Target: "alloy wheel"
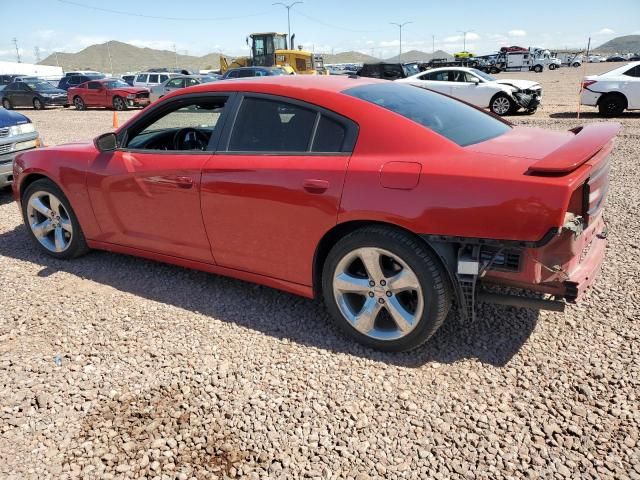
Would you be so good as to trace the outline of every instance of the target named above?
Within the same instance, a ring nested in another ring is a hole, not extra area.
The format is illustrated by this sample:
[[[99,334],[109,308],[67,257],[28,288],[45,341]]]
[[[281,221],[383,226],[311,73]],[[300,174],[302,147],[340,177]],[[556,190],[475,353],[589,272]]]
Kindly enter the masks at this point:
[[[509,100],[505,97],[500,97],[496,98],[493,102],[493,111],[499,115],[504,115],[508,112],[510,108],[510,104]]]
[[[68,211],[62,203],[56,196],[49,192],[43,191],[37,191],[32,194],[29,199],[27,205],[27,214],[29,227],[38,241],[50,252],[60,253],[66,251],[73,239],[73,226]]]
[[[121,111],[125,109],[125,104],[123,100],[119,97],[115,97],[113,101],[114,107],[116,110]]]
[[[371,338],[379,340],[396,340],[409,334],[417,325],[421,319],[424,308],[423,292],[418,278],[412,269],[398,256],[384,249],[372,247],[363,247],[352,251],[343,257],[337,264],[333,278],[333,292],[336,303],[342,315],[357,331]]]

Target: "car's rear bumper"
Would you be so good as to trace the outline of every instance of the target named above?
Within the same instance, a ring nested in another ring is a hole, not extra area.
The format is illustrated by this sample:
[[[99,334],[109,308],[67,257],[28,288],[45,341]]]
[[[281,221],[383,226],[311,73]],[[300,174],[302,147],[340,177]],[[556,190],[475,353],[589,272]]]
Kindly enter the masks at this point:
[[[602,216],[598,216],[578,237],[572,231],[564,231],[543,247],[525,249],[521,252],[519,272],[511,272],[489,271],[483,281],[494,283],[550,294],[558,298],[563,298],[571,302],[579,299],[592,284],[597,276],[604,259],[607,240],[606,226]]]
[[[587,89],[584,89],[581,94],[580,104],[584,105],[593,106],[597,106],[598,100],[602,94],[600,93],[591,91]]]

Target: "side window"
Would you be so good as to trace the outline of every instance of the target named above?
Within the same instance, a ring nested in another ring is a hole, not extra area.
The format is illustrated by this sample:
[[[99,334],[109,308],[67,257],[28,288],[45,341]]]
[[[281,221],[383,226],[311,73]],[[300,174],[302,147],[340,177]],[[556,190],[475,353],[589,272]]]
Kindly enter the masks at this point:
[[[336,121],[323,115],[319,121],[313,143],[312,150],[314,152],[325,152],[329,153],[334,152],[341,152],[343,148],[346,135],[346,130],[343,125]]]
[[[94,90],[98,90],[101,88],[101,84],[98,82],[91,81],[93,82],[88,82],[88,88]]]
[[[158,80],[158,75],[156,74],[152,74],[148,76],[150,77],[149,78],[148,83],[159,83]]]
[[[628,70],[624,73],[624,75],[634,77],[640,77],[640,65],[638,65]]]
[[[220,97],[202,100],[198,100],[187,104],[181,102],[168,111],[164,112],[162,116],[154,118],[148,123],[134,126],[132,131],[128,132],[131,136],[127,143],[127,148],[150,150],[175,151],[207,151],[209,141],[216,128],[227,101],[226,97]]]
[[[227,78],[238,78],[238,70],[233,70],[229,72]]]
[[[399,78],[403,77],[403,73],[401,67],[396,65],[384,65],[383,68],[383,74],[384,78]]]
[[[193,78],[189,78],[187,79],[186,80],[186,85],[184,86],[188,87],[198,85],[200,82],[197,80]]]
[[[183,83],[183,79],[179,78],[177,78],[170,81],[166,84],[166,87],[173,88],[181,88],[184,86]]]
[[[81,77],[77,76],[71,76],[68,81],[69,85],[79,85],[81,82]]]
[[[240,78],[244,78],[258,76],[260,75],[257,70],[248,69],[246,70],[242,70],[238,71],[238,75],[236,75]]]
[[[316,111],[285,102],[256,98],[244,98],[240,107],[229,142],[228,150],[242,152],[304,152],[308,150],[317,115]]]
[[[146,83],[148,75],[146,74],[139,74],[136,78],[136,82]]]
[[[164,82],[165,81],[169,79],[168,75],[160,75],[160,83]]]

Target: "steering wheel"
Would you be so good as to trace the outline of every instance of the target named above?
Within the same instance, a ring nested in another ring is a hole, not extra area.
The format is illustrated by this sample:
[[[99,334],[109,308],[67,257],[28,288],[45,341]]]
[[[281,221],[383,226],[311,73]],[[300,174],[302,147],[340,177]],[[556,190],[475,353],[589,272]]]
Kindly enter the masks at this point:
[[[174,135],[173,142],[174,150],[203,150],[208,146],[209,138],[201,131],[192,127],[180,128]]]

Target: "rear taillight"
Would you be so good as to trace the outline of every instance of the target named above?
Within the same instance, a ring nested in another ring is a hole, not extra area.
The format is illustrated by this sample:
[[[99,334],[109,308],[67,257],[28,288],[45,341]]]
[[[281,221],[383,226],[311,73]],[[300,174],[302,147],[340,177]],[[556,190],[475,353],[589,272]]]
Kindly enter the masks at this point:
[[[583,90],[585,89],[591,85],[595,84],[598,81],[592,80],[584,80],[581,87]]]
[[[568,211],[577,217],[579,216],[584,218],[585,215],[588,209],[588,194],[589,188],[586,183],[580,186],[579,188],[574,191],[569,202]]]

